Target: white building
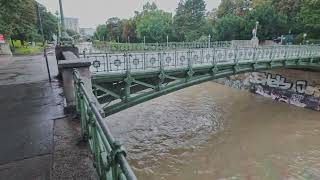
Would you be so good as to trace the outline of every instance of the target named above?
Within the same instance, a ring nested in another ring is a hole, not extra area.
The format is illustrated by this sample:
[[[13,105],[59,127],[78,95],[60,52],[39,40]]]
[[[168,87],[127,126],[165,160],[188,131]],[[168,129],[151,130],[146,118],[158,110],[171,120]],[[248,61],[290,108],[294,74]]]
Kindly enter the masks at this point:
[[[92,37],[94,34],[95,33],[95,29],[93,28],[80,28],[80,34],[84,36],[87,36]]]
[[[64,20],[65,29],[67,30],[71,30],[76,32],[79,33],[79,19],[77,18],[73,18],[65,17]]]

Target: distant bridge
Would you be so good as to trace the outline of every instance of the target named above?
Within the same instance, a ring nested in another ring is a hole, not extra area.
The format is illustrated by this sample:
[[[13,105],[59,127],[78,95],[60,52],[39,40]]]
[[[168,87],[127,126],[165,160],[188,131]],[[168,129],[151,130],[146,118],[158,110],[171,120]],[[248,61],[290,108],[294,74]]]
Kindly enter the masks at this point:
[[[166,94],[197,84],[219,78],[226,77],[240,73],[279,68],[288,68],[318,70],[320,69],[320,46],[312,45],[304,46],[289,45],[291,46],[265,46],[240,48],[222,47],[182,50],[168,50],[164,52],[151,52],[115,54],[104,54],[100,53],[94,54],[87,54],[82,57],[92,61],[91,71],[92,73],[93,91],[99,102],[102,106],[106,115],[110,115],[135,105]]]

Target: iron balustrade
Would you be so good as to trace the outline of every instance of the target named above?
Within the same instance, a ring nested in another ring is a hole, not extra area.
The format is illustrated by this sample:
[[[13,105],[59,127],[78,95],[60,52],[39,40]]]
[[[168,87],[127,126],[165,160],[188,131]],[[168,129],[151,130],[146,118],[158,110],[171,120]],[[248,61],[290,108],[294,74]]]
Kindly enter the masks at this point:
[[[214,48],[217,47],[230,47],[231,45],[231,41],[217,41],[215,42],[179,42],[157,43],[118,43],[104,42],[100,44],[96,44],[85,46],[78,46],[81,53],[101,53],[112,52],[135,51],[139,52],[144,51],[163,51],[168,50],[189,49]]]
[[[91,152],[92,152],[95,167],[101,179],[106,180],[135,180],[137,179],[126,159],[126,154],[120,143],[113,137],[108,127],[103,122],[103,118],[95,104],[95,103],[90,100],[90,97],[85,88],[77,71],[74,69],[74,82],[76,102],[76,108],[77,112],[80,116],[81,128],[81,133],[83,138],[88,140]]]
[[[93,91],[101,106],[105,115],[110,115],[149,100],[187,87],[215,79],[226,77],[242,73],[283,68],[291,68],[311,70],[320,70],[320,46],[312,46],[308,45],[300,46],[292,45],[284,46],[280,46],[270,46],[223,48],[211,48],[180,50],[170,50],[159,52],[127,53],[119,54],[115,53],[99,54],[88,54],[84,57],[92,62],[91,70],[93,75],[92,77]]]
[[[151,52],[147,51],[143,52],[129,53],[97,53],[85,54],[80,58],[85,58],[92,62],[90,69],[93,73],[106,72],[134,71],[155,70],[162,68],[165,69],[202,65],[238,64],[251,62],[276,61],[280,61],[294,59],[317,58],[320,56],[320,46],[302,45],[288,45],[284,46],[259,46],[254,48],[250,47],[234,48],[206,48],[198,49],[176,50],[170,50],[158,52]]]

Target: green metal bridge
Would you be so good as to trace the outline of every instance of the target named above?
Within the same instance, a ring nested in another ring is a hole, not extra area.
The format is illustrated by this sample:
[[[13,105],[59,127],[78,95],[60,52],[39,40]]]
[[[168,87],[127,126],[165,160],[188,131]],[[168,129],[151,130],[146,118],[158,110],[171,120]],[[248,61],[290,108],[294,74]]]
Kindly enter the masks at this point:
[[[218,78],[226,77],[241,73],[272,69],[284,68],[288,68],[310,70],[320,70],[320,46],[313,45],[307,46],[293,46],[267,46],[236,48],[226,47],[180,50],[168,50],[164,52],[152,52],[113,54],[101,53],[91,54],[87,54],[82,57],[92,62],[90,69],[92,73],[92,79],[93,93],[102,107],[105,117],[138,104],[169,93],[191,86]],[[76,93],[78,101],[77,103],[78,111],[81,116],[81,122],[83,131],[83,135],[89,138],[90,146],[93,153],[97,169],[102,179],[136,179],[125,158],[125,153],[111,135],[109,130],[102,123],[102,116],[95,107],[89,100],[79,78],[75,73],[75,86],[78,87]]]

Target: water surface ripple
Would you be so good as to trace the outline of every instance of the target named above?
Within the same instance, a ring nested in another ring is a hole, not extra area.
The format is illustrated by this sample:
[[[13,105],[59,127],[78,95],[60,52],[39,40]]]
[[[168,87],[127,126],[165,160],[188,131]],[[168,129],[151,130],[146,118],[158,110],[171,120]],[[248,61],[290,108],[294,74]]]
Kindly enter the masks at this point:
[[[219,179],[223,180],[246,179],[254,180],[285,179],[291,180],[298,179],[320,179],[320,124],[319,113],[317,112],[280,103],[242,91],[229,88],[212,82],[208,82],[172,93],[144,103],[108,117],[106,121],[112,130],[113,134],[124,144],[128,152],[129,161],[140,180],[156,180],[160,179],[171,180],[210,180]]]

